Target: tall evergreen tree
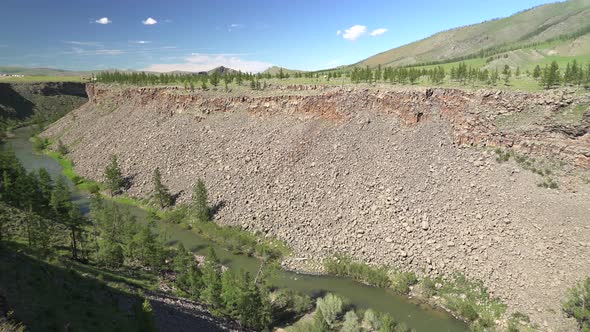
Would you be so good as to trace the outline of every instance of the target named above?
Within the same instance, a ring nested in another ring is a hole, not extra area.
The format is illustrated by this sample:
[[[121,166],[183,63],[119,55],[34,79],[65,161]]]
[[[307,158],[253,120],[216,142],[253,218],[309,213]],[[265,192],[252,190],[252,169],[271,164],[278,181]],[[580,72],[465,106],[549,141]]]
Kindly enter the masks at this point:
[[[154,197],[160,208],[163,208],[171,206],[173,202],[173,199],[167,187],[162,184],[161,175],[159,168],[155,168],[153,175],[153,182],[154,188],[153,193]]]
[[[193,199],[193,206],[195,210],[197,220],[201,222],[206,222],[211,220],[210,210],[207,200],[208,200],[208,195],[207,190],[204,183],[202,179],[198,179],[197,182],[193,188],[192,201]]]
[[[116,155],[111,155],[110,162],[105,169],[104,173],[105,183],[111,194],[112,195],[119,191],[124,185],[124,180],[118,163],[118,159]]]
[[[201,298],[215,310],[219,310],[222,305],[221,295],[222,287],[219,269],[219,260],[213,248],[210,247],[208,251],[202,271],[203,274],[202,278],[204,287],[201,293]]]

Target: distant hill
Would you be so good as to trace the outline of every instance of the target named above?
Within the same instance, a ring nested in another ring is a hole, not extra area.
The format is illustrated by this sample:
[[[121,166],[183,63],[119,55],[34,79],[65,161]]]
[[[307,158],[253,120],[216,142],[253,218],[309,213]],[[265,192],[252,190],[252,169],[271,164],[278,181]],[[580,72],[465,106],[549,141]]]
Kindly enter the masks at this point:
[[[34,68],[22,67],[4,66],[0,66],[0,73],[5,74],[15,75],[36,76],[84,76],[92,74],[90,71],[70,71],[61,69],[45,68]]]
[[[222,66],[220,66],[208,71],[207,73],[210,75],[216,72],[221,75],[237,73],[238,71],[233,69]]]
[[[281,69],[284,71],[282,72],[286,74],[301,73],[305,71],[299,70],[294,70],[276,66],[274,66],[267,69],[263,72],[263,74],[267,74],[268,73],[272,75],[275,75],[279,73]]]
[[[523,11],[506,18],[497,19],[478,24],[458,28],[438,33],[425,39],[383,52],[359,62],[355,65],[374,67],[378,65],[387,66],[399,66],[438,62],[446,62],[459,61],[466,57],[476,57],[485,58],[501,52],[509,52],[507,61],[515,65],[526,64],[532,61],[541,61],[545,58],[561,56],[573,57],[578,56],[587,56],[590,60],[590,0],[571,0],[562,2],[543,5]]]

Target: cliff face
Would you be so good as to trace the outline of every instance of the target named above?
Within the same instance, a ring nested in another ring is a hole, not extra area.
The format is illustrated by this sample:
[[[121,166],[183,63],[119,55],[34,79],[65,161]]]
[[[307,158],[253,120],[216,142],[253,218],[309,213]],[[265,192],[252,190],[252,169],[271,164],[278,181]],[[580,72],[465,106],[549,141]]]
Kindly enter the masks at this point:
[[[0,117],[4,120],[23,120],[32,116],[37,113],[47,119],[64,114],[83,105],[87,100],[85,88],[85,84],[81,83],[63,82],[48,82],[46,83],[0,83]]]
[[[127,194],[143,198],[151,193],[151,172],[159,166],[165,183],[182,202],[190,199],[191,187],[199,177],[205,181],[213,204],[223,205],[215,221],[274,236],[286,241],[296,253],[285,264],[293,268],[318,269],[322,259],[340,252],[375,264],[388,264],[426,274],[443,275],[458,271],[484,281],[494,294],[502,297],[513,309],[525,312],[541,325],[545,319],[551,327],[571,327],[560,314],[559,304],[567,287],[590,273],[590,266],[584,263],[590,258],[590,229],[586,226],[589,190],[566,174],[569,168],[589,168],[587,98],[563,93],[535,94],[486,91],[470,92],[442,89],[366,89],[295,86],[244,95],[238,93],[190,92],[175,88],[126,88],[88,85],[89,102],[49,127],[44,136],[59,137],[68,147],[80,175],[101,181],[110,154],[117,154],[125,175],[133,179]],[[538,160],[557,158],[567,163],[552,173],[559,178],[562,190],[547,190],[537,186],[542,176],[523,170],[514,162],[498,163],[490,146],[508,147],[537,156]]]
[[[441,119],[451,124],[454,142],[460,146],[470,146],[512,148],[524,153],[545,156],[558,157],[577,166],[590,168],[590,112],[584,111],[590,109],[590,96],[578,96],[562,92],[537,94],[495,91],[470,92],[448,89],[421,89],[385,91],[364,89],[331,89],[315,94],[304,94],[261,96],[235,96],[187,94],[178,88],[142,88],[113,91],[102,86],[88,85],[87,90],[91,103],[115,108],[132,103],[139,107],[150,107],[173,115],[192,111],[206,115],[219,112],[224,113],[245,110],[251,114],[266,116],[277,114],[297,114],[301,117],[325,119],[340,123],[350,120],[363,111],[370,111],[393,115],[407,126],[435,118]],[[581,108],[580,117],[568,119],[562,115]],[[292,86],[289,90],[300,91],[306,87]]]

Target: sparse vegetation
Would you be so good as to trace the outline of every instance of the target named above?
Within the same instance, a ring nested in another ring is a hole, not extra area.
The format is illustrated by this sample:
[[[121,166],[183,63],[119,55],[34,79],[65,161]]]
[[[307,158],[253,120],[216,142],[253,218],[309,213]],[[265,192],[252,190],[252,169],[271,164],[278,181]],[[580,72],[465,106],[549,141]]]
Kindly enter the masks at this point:
[[[585,280],[581,281],[568,291],[566,298],[563,304],[563,310],[569,317],[573,317],[577,322],[582,332],[586,332],[590,331],[590,278],[586,278]]]

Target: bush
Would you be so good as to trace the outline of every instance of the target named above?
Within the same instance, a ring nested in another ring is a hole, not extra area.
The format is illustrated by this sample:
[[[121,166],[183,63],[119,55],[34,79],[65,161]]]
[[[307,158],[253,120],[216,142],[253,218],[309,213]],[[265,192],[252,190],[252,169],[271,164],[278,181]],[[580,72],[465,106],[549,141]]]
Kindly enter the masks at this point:
[[[361,328],[359,323],[359,319],[356,313],[352,310],[346,313],[344,317],[344,320],[341,332],[360,332]]]
[[[381,321],[378,314],[373,310],[369,309],[365,312],[363,320],[363,324],[371,330],[377,330],[379,329],[381,325]]]
[[[95,194],[99,193],[100,189],[99,185],[95,183],[89,183],[87,187],[88,192],[92,193],[90,194]]]
[[[581,330],[585,332],[590,331],[590,277],[584,281],[580,282],[570,289],[568,291],[565,302],[563,304],[563,310],[568,317],[573,317],[577,322]]]
[[[48,147],[50,143],[48,139],[35,136],[31,139],[32,141],[33,148],[34,150],[39,152],[44,150]]]
[[[341,298],[335,295],[328,293],[325,297],[317,300],[317,308],[316,312],[321,312],[324,319],[329,326],[332,327],[336,321],[337,316],[342,312],[343,308],[343,303]]]

